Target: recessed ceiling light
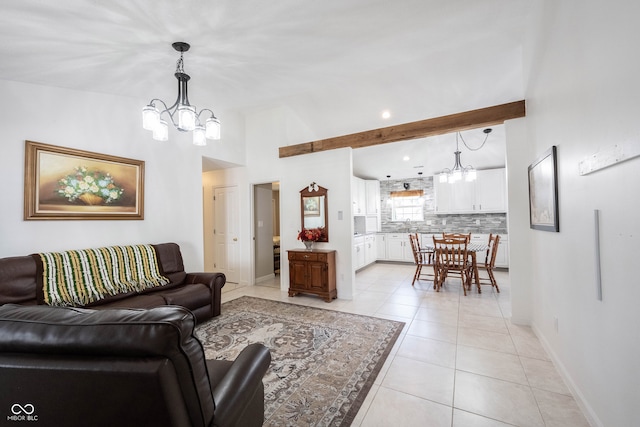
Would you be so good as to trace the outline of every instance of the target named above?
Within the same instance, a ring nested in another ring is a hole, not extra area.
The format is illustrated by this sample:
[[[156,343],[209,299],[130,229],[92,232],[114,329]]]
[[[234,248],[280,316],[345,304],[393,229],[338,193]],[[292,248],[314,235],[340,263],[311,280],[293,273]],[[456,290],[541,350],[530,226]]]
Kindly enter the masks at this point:
[[[404,156],[403,158],[403,162],[404,160],[405,162],[410,160],[410,157],[408,156]]]
[[[390,111],[386,110],[384,110],[381,115],[383,119],[387,119],[390,118],[391,114]]]

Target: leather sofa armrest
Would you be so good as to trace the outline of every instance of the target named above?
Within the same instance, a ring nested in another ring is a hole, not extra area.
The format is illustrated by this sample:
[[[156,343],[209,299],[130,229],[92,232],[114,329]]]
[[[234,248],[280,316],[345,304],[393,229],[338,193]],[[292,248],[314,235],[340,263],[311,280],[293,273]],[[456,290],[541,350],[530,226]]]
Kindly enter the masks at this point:
[[[197,273],[187,273],[185,279],[184,283],[194,284],[195,283],[201,283],[206,285],[211,289],[212,297],[212,303],[213,317],[220,315],[221,299],[221,290],[226,282],[226,277],[223,273],[215,272],[214,273],[208,272],[199,272]]]
[[[242,414],[246,403],[250,401],[261,382],[271,362],[271,357],[269,349],[260,343],[253,343],[244,348],[235,360],[223,378],[216,384],[212,384],[215,405],[214,420],[214,426],[234,426]]]

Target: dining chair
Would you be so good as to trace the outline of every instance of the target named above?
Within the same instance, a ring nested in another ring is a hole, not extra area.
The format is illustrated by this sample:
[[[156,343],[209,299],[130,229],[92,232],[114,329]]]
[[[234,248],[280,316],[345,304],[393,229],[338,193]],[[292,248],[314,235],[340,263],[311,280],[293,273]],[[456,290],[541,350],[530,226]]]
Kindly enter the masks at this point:
[[[416,270],[413,277],[412,286],[414,286],[416,280],[420,280],[421,277],[429,278],[434,281],[434,290],[435,288],[435,279],[434,256],[434,252],[429,250],[422,250],[419,241],[419,235],[417,234],[409,234],[410,242],[416,266]],[[429,273],[428,271],[422,271],[423,267],[428,267],[432,268],[433,273]]]
[[[467,246],[468,243],[466,239],[442,238],[442,239],[433,237],[436,256],[436,266],[437,270],[436,275],[437,279],[436,288],[437,292],[451,273],[460,276],[465,297],[467,294],[467,289],[470,289],[473,276],[473,267],[468,255]]]
[[[499,235],[490,234],[484,263],[478,263],[477,267],[479,272],[481,271],[486,272],[486,276],[482,275],[479,275],[479,283],[482,285],[490,285],[499,293],[500,291],[496,280],[493,271],[494,270],[496,257],[500,239]]]
[[[468,245],[471,241],[471,233],[449,233],[443,232],[443,238],[448,239],[466,239]]]
[[[471,233],[449,233],[443,232],[441,236],[445,239],[466,239],[467,243],[469,243],[471,238]]]

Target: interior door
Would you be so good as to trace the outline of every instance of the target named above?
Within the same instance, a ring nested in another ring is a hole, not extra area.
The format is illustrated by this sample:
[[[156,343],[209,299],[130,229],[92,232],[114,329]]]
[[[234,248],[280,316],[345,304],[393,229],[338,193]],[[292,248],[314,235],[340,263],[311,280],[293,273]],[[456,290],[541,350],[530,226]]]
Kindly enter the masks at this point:
[[[214,217],[215,267],[217,271],[225,274],[227,282],[234,283],[239,283],[239,250],[240,250],[238,234],[239,225],[238,223],[239,211],[237,189],[235,186],[218,188],[214,189]]]

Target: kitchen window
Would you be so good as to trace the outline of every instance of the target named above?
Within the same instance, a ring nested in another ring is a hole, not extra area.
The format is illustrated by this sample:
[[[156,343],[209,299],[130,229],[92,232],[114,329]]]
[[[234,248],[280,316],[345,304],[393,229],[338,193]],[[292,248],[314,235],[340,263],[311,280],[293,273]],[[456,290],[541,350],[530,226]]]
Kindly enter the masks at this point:
[[[422,191],[400,191],[398,192],[392,192],[391,195],[392,221],[405,221],[420,222],[424,221],[424,203]]]

